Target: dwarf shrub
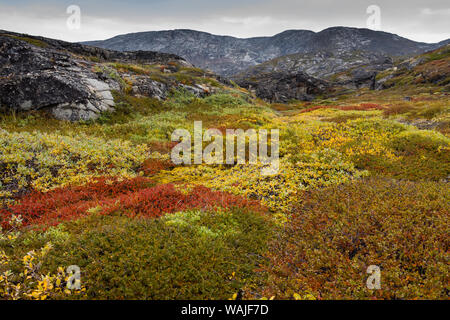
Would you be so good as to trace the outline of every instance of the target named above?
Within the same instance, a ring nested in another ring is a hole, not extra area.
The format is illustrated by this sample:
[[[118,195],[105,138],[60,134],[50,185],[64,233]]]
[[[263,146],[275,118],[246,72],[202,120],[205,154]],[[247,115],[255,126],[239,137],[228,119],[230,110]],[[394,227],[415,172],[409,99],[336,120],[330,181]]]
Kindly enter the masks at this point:
[[[449,241],[448,236],[450,204],[450,192],[446,183],[397,181],[385,179],[364,179],[360,181],[305,193],[298,199],[299,204],[281,236],[273,242],[268,255],[271,261],[271,267],[266,270],[269,275],[269,284],[264,291],[264,296],[290,297],[294,292],[310,292],[316,297],[327,299],[447,299],[449,294],[448,279],[448,253]],[[369,276],[366,272],[369,265],[378,265],[381,269],[381,291],[367,290],[366,281]]]
[[[79,265],[82,271],[82,282],[86,289],[87,299],[227,299],[247,284],[259,281],[255,269],[263,263],[262,256],[271,233],[270,223],[263,216],[238,210],[216,212],[196,211],[182,213],[158,220],[133,220],[123,217],[93,216],[70,224],[66,227],[72,232],[72,238],[64,244],[56,245],[43,266],[47,270],[52,270],[59,265]]]
[[[54,226],[64,221],[77,219],[93,213],[100,213],[104,215],[110,215],[119,212],[130,217],[157,218],[167,213],[173,213],[177,211],[196,208],[201,209],[230,208],[247,208],[260,212],[266,211],[257,201],[251,201],[242,197],[223,192],[215,191],[202,186],[198,186],[186,192],[179,191],[173,184],[165,184],[153,186],[151,180],[139,177],[134,179],[122,181],[117,181],[113,179],[103,178],[85,186],[62,188],[46,193],[36,192],[24,197],[19,203],[4,209],[0,209],[0,225],[4,228],[11,228],[10,221],[13,216],[20,216],[23,220],[23,226],[34,225]]]
[[[66,185],[87,183],[94,178],[106,175],[132,177],[136,175],[136,170],[145,159],[149,149],[144,145],[134,146],[128,142],[120,140],[105,141],[104,139],[91,137],[83,134],[74,134],[70,136],[65,136],[55,133],[49,134],[36,132],[30,133],[25,132],[19,133],[13,132],[11,133],[0,129],[0,179],[2,187],[0,191],[0,205],[2,200],[26,193],[32,190],[45,191]]]

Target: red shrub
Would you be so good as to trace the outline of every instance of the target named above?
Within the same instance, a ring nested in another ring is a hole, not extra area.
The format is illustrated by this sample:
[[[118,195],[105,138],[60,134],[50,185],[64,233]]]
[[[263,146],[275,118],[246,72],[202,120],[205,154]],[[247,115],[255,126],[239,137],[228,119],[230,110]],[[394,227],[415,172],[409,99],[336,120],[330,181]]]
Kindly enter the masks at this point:
[[[83,203],[96,202],[108,198],[116,197],[121,194],[137,191],[148,187],[152,185],[151,181],[146,178],[138,177],[133,179],[121,181],[111,178],[103,177],[90,184],[83,186],[56,189],[48,193],[36,192],[30,194],[20,200],[19,204],[13,206],[5,210],[0,210],[0,217],[4,228],[7,224],[7,222],[12,215],[22,215],[25,225],[36,218],[45,216],[59,208],[74,206],[78,206]]]
[[[171,213],[188,209],[214,209],[218,207],[227,208],[235,207],[246,208],[262,213],[265,209],[256,201],[251,201],[244,198],[223,192],[214,191],[205,187],[195,187],[189,194],[180,193],[173,184],[152,186],[150,180],[143,178],[137,178],[130,180],[109,184],[106,179],[101,179],[95,183],[81,187],[74,187],[59,189],[46,193],[34,193],[22,199],[20,203],[0,212],[0,216],[3,227],[8,228],[8,222],[12,215],[21,215],[24,221],[24,226],[33,225],[56,225],[63,221],[77,219],[89,214],[88,210],[92,208],[101,207],[101,214],[108,215],[117,212],[132,217],[157,218],[167,213]]]
[[[147,159],[143,164],[141,168],[141,169],[147,177],[148,176],[154,175],[158,173],[163,170],[169,170],[174,168],[176,166],[170,161],[166,161],[155,159]]]
[[[149,142],[148,144],[151,150],[154,151],[162,153],[170,153],[173,148],[179,143],[175,142],[169,142],[151,141],[153,142]]]
[[[313,106],[315,107],[311,107],[303,110],[299,113],[306,113],[310,112],[320,109],[328,108],[325,106]]]

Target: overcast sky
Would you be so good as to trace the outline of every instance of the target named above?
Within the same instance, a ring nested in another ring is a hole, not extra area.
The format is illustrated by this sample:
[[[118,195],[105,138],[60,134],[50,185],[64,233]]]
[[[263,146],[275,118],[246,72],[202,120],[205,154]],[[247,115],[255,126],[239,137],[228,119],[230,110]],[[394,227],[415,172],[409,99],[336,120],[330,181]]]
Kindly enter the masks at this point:
[[[368,0],[225,0],[221,1],[211,0],[134,0],[130,1],[110,0],[106,1],[100,0],[95,1],[79,0],[66,1],[46,0],[37,1],[15,0],[0,0],[0,29],[72,41],[101,40],[125,33],[175,29],[193,29],[223,35],[241,37],[270,36],[288,29],[305,29],[317,31],[333,26],[367,27],[367,20],[370,15],[365,12],[370,5],[378,5],[381,10],[381,30],[398,34],[416,41],[435,42],[450,38],[450,0]],[[75,4],[81,8],[81,22],[80,29],[71,30],[67,26],[67,7]]]

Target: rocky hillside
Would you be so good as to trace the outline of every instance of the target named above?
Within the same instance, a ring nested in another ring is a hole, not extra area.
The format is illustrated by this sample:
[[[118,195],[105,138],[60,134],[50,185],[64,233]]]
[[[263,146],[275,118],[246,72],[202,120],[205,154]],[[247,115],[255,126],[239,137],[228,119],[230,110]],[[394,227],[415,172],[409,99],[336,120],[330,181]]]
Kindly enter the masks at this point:
[[[214,90],[208,85],[219,80],[215,76],[193,68],[191,64],[177,55],[154,52],[119,52],[38,37],[33,37],[0,30],[0,109],[20,111],[41,110],[47,111],[59,119],[74,121],[96,119],[103,112],[112,111],[115,106],[113,95],[114,91],[122,91],[164,100],[171,89],[183,88],[199,96]]]
[[[347,57],[355,52],[363,51],[376,55],[401,56],[408,55],[416,55],[437,48],[440,44],[428,44],[415,42],[393,34],[363,29],[340,27],[333,27],[317,33],[305,30],[289,30],[271,37],[263,37],[242,39],[226,36],[219,36],[191,30],[180,30],[136,33],[118,36],[108,40],[102,41],[87,42],[86,44],[99,47],[121,51],[150,50],[176,54],[183,57],[195,65],[204,69],[209,69],[221,75],[228,76],[234,75],[248,68],[279,57],[298,53],[307,54],[313,54],[325,52]]]
[[[445,87],[447,92],[450,91],[450,43],[445,46],[435,50],[401,62],[396,64],[393,68],[388,69],[377,75],[377,89],[385,89],[401,85],[413,85],[432,84]]]
[[[254,80],[271,73],[284,73],[286,74],[305,73],[311,76],[339,83],[354,88],[359,88],[365,86],[372,87],[372,83],[376,73],[387,69],[393,67],[393,59],[388,56],[361,51],[337,53],[321,51],[316,53],[300,53],[277,58],[248,69],[233,77],[238,84],[242,84],[249,80]]]
[[[243,77],[250,77],[258,74],[272,72],[304,72],[314,77],[327,78],[337,73],[356,67],[364,65],[385,65],[392,66],[393,62],[392,58],[385,55],[368,53],[360,51],[342,54],[323,51],[304,54],[300,53],[281,57],[269,61],[248,69],[241,73],[233,77],[237,79]]]
[[[239,85],[253,92],[258,97],[267,101],[276,102],[287,103],[294,100],[301,101],[310,101],[320,94],[325,94],[330,87],[328,82],[312,77],[307,74],[300,72],[295,73],[273,72],[268,72],[270,73],[261,74],[256,78],[243,79],[239,81]]]
[[[148,51],[118,51],[7,32],[0,30],[0,109],[20,111],[45,110],[58,119],[74,121],[97,119],[102,113],[114,110],[115,106],[114,92],[119,92],[165,100],[169,94],[175,90],[184,89],[198,96],[208,95],[221,86],[232,84],[222,77],[195,67],[178,55]],[[372,89],[386,89],[399,83],[424,81],[442,85],[448,80],[448,47],[421,55],[398,64],[386,54],[366,51],[318,51],[314,53],[299,53],[274,59],[246,70],[233,78],[240,86],[253,92],[256,96],[271,102],[288,102],[294,100],[310,101],[319,95],[324,96],[366,87]],[[309,32],[303,33],[287,32],[292,42],[299,41],[316,34]],[[278,36],[278,46],[288,50],[282,36]],[[251,40],[265,42],[264,38]],[[442,61],[442,55],[447,59]]]
[[[450,82],[450,44],[441,48],[404,60],[395,60],[387,56],[361,52],[350,54],[334,54],[321,52],[317,54],[296,54],[278,58],[251,68],[233,77],[234,81],[241,86],[253,91],[258,97],[275,102],[288,102],[292,100],[310,101],[318,94],[323,95],[333,95],[350,90],[357,90],[362,88],[377,89],[381,90],[397,86],[409,85],[430,84],[447,87]]]

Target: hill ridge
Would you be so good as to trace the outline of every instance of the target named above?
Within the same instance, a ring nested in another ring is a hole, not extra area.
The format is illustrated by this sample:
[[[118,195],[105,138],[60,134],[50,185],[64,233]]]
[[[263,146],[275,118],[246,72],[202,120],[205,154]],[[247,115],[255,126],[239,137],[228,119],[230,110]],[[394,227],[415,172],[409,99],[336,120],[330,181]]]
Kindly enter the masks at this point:
[[[426,43],[413,41],[395,34],[363,28],[337,26],[328,28],[318,32],[307,30],[287,30],[272,36],[262,37],[240,38],[224,35],[217,35],[207,32],[188,29],[181,29],[132,33],[121,35],[105,40],[84,42],[83,44],[121,51],[149,50],[175,54],[179,55],[198,67],[211,70],[218,74],[225,76],[235,75],[251,67],[282,56],[300,53],[331,52],[341,54],[347,54],[354,51],[366,51],[372,54],[392,56],[412,56],[436,49],[450,40],[445,40],[439,43]]]

